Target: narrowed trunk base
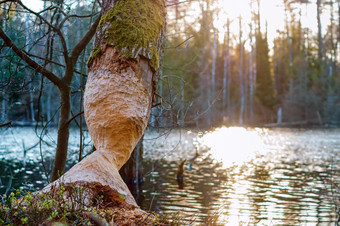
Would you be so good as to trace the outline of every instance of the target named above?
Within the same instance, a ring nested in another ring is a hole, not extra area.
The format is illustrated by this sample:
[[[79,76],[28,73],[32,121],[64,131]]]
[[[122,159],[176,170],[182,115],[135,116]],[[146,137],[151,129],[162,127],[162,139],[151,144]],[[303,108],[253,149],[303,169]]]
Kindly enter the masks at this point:
[[[109,201],[113,203],[121,203],[134,208],[138,207],[133,197],[128,188],[122,179],[114,165],[102,154],[100,150],[97,150],[72,168],[67,172],[58,180],[50,184],[41,191],[44,193],[50,192],[61,186],[80,186],[85,188],[87,197],[85,201],[89,202],[93,199],[98,199],[102,195]]]

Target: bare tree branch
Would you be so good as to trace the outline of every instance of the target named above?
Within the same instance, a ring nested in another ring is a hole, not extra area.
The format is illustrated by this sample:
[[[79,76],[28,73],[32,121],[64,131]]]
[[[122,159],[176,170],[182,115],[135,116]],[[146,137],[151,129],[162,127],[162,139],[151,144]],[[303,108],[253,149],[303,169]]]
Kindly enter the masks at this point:
[[[180,47],[180,46],[188,41],[195,36],[191,36],[176,46],[172,47],[167,47],[164,49],[171,49]]]
[[[45,68],[36,62],[27,55],[13,43],[11,39],[6,35],[4,31],[0,28],[0,36],[8,47],[9,47],[23,60],[31,67],[37,72],[41,73],[41,74],[47,78],[54,84],[58,87],[61,87],[63,84],[60,78],[59,78],[54,74],[50,71]]]
[[[16,0],[16,2],[20,5],[26,10],[30,13],[35,15],[37,17],[43,21],[57,33],[60,39],[63,49],[63,53],[65,60],[66,64],[69,60],[68,51],[66,41],[60,29],[58,28],[57,28],[50,23],[43,17],[40,14],[33,11],[24,5],[20,0]]]
[[[28,56],[40,59],[41,60],[46,60],[46,62],[59,66],[65,68],[66,66],[62,64],[52,60],[48,59],[47,59],[44,57],[40,57],[40,56],[25,52]],[[85,77],[87,77],[87,74],[85,74],[76,70],[74,70],[74,73],[76,73]]]
[[[86,46],[90,41],[94,35],[96,31],[98,25],[101,18],[101,16],[99,16],[92,25],[91,27],[85,35],[74,48],[71,54],[71,58],[73,61],[73,63],[75,63],[80,54]]]
[[[70,123],[76,118],[84,113],[84,111],[83,111],[81,112],[80,112],[75,115],[70,119],[65,123],[68,124]]]
[[[74,14],[70,15],[66,15],[64,19],[60,22],[60,24],[58,28],[61,29],[61,28],[66,21],[70,18],[76,17],[79,18],[85,18],[92,17],[98,15],[98,13],[94,13],[96,14],[82,15],[78,15]]]
[[[0,129],[1,127],[10,126],[12,122],[12,121],[9,121],[9,122],[2,124],[0,124]]]

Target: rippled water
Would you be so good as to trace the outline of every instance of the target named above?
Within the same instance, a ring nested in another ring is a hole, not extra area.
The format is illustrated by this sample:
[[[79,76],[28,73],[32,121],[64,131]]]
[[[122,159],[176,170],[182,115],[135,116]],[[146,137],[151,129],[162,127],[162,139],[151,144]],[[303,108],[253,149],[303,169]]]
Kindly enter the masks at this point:
[[[239,225],[334,225],[337,217],[335,207],[339,200],[340,171],[338,167],[340,162],[340,129],[316,129],[310,130],[294,129],[230,128],[222,127],[210,132],[198,132],[183,130],[175,130],[162,132],[148,131],[144,140],[144,182],[137,200],[143,209],[175,214],[179,213],[184,219],[198,224]],[[43,186],[46,182],[40,161],[39,147],[35,147],[24,154],[22,150],[35,145],[39,141],[30,128],[0,130],[0,192],[4,193],[11,182],[11,189],[20,188],[38,188]],[[49,168],[54,150],[55,131],[51,130],[45,137],[46,143],[42,147],[46,168]],[[79,145],[78,131],[74,130],[70,139],[71,148],[69,165],[75,162]],[[183,182],[176,180],[178,165],[185,158]],[[85,143],[90,144],[90,139],[86,133]]]
[[[195,222],[229,225],[313,225],[317,224],[326,225],[334,225],[336,217],[335,205],[338,201],[340,191],[337,187],[340,177],[340,172],[338,168],[340,157],[340,129],[318,130],[278,129],[263,129],[227,128],[223,127],[207,133],[201,134],[174,131],[164,139],[150,140],[146,141],[146,164],[145,171],[149,173],[144,184],[145,199],[143,203],[143,208],[161,211],[165,213],[174,213],[178,212],[187,219],[195,219]],[[187,162],[186,167],[191,163],[191,169],[185,168],[183,186],[176,181],[177,168],[180,160],[194,158],[196,150],[201,155],[192,162]],[[179,140],[181,136],[181,142],[176,146],[167,143],[176,143],[170,140]],[[155,153],[152,147],[157,148]]]
[[[34,191],[45,186],[48,182],[48,176],[52,169],[53,162],[56,146],[57,132],[57,128],[50,128],[47,130],[43,130],[39,127],[35,132],[35,129],[30,127],[16,127],[14,128],[0,128],[0,194],[18,189],[22,189]],[[79,150],[79,130],[71,129],[70,131],[69,148],[67,166],[68,169],[77,162]],[[92,147],[92,142],[87,132],[84,132],[83,136],[84,150],[84,154],[88,153]]]

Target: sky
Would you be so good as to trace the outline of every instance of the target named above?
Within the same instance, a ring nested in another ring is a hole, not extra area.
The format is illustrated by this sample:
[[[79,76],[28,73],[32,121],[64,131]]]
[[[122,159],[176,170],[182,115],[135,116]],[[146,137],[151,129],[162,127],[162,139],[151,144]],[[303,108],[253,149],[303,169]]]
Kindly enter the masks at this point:
[[[39,0],[22,0],[23,3],[28,7],[33,10],[37,12],[38,11],[42,9],[43,7],[43,1]]]
[[[219,41],[223,40],[223,36],[225,32],[226,17],[232,19],[231,30],[236,36],[239,32],[239,23],[237,18],[241,15],[243,19],[243,25],[244,39],[249,31],[250,12],[251,12],[249,0],[219,0],[217,7],[220,9],[220,14],[215,16],[214,26],[218,28],[219,32]],[[266,21],[268,25],[268,35],[269,45],[271,46],[274,39],[277,34],[277,30],[284,30],[285,23],[284,18],[285,18],[283,2],[282,0],[261,0],[261,28],[264,33]],[[311,4],[305,5],[301,7],[301,19],[303,27],[309,27],[315,34],[317,30],[316,9],[316,5],[313,0],[310,0]],[[42,10],[43,5],[43,1],[39,0],[22,0],[25,5],[36,11]],[[323,31],[325,34],[327,24],[329,23],[329,9],[327,8],[323,11],[322,20],[324,22]],[[257,11],[257,4],[253,3],[254,10]]]
[[[221,10],[220,17],[215,20],[215,26],[219,28],[220,32],[225,32],[224,24],[226,23],[226,18],[228,17],[232,19],[231,30],[233,34],[239,34],[239,22],[237,18],[241,15],[243,19],[243,32],[249,32],[249,24],[251,13],[250,5],[248,0],[219,0],[219,7]],[[260,10],[261,14],[261,29],[264,33],[266,22],[268,26],[268,34],[269,46],[277,35],[277,30],[285,31],[285,15],[283,1],[281,0],[261,0]],[[302,27],[307,27],[311,29],[315,34],[317,30],[316,5],[312,0],[312,4],[295,5],[300,9],[301,7],[301,17]],[[323,25],[323,33],[327,32],[326,31],[326,24],[328,24],[330,19],[329,16],[329,8],[326,8],[323,12],[322,17]],[[257,13],[257,4],[253,2],[253,8]]]

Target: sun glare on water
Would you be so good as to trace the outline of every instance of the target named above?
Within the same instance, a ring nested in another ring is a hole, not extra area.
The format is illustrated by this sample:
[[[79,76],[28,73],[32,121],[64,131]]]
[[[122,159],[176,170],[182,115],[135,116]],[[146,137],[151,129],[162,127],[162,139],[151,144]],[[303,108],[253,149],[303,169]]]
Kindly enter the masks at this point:
[[[199,140],[201,144],[206,146],[210,148],[210,152],[215,159],[222,162],[224,167],[227,168],[235,164],[245,163],[259,154],[264,154],[265,150],[263,141],[261,138],[261,133],[257,130],[247,130],[246,128],[238,127],[223,127],[215,130],[206,134]]]

